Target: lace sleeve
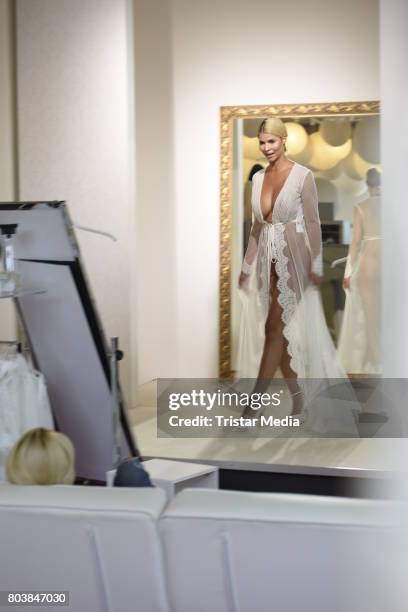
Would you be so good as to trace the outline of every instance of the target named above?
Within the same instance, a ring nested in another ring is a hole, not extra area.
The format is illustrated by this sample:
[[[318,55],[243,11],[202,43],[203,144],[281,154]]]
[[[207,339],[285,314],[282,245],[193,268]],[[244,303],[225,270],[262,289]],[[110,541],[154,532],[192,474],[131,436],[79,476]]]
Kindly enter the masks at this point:
[[[245,274],[249,274],[255,261],[258,249],[258,243],[260,234],[262,227],[262,223],[255,219],[252,226],[248,241],[248,244],[244,259],[242,266],[242,272]]]
[[[351,276],[353,270],[359,253],[361,248],[361,244],[363,236],[363,218],[362,213],[360,208],[357,204],[354,209],[353,218],[353,226],[352,241],[350,245],[345,273],[345,277]]]
[[[311,251],[312,261],[311,271],[321,277],[323,272],[322,257],[322,248],[321,227],[318,208],[318,199],[316,186],[312,172],[308,172],[304,181],[301,194],[306,231],[308,238]]]

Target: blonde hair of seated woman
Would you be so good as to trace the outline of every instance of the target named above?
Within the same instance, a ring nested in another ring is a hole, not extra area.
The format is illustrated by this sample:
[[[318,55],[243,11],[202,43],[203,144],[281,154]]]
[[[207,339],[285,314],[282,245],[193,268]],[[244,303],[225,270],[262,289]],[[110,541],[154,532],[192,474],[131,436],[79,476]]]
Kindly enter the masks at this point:
[[[69,438],[62,433],[42,428],[36,428],[28,431],[16,442],[8,457],[6,467],[6,475],[9,483],[20,485],[43,485],[72,484],[75,479],[75,453],[73,445]]]

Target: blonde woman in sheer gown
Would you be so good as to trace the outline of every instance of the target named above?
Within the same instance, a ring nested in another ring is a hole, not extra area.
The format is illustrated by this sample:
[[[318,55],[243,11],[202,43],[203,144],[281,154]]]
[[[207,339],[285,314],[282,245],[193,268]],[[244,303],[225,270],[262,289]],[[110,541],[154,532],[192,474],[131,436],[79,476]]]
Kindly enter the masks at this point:
[[[322,275],[322,245],[317,193],[313,174],[309,169],[288,159],[285,154],[286,126],[280,119],[272,118],[262,121],[258,134],[260,149],[270,164],[253,176],[252,206],[254,219],[239,281],[239,287],[242,291],[243,305],[237,361],[237,375],[242,378],[257,378],[254,392],[264,392],[279,368],[285,378],[292,396],[292,416],[302,415],[305,394],[300,381],[306,379],[346,378],[325,322],[318,288]],[[345,434],[356,435],[355,418],[351,410],[334,410],[334,406],[326,405],[324,413],[320,410],[309,415],[308,422],[312,429],[321,433],[335,429]],[[244,416],[254,416],[249,405],[244,412]]]
[[[343,286],[346,291],[346,302],[338,348],[340,357],[345,370],[350,374],[381,375],[380,336],[380,258],[381,250],[380,227],[381,201],[380,173],[373,167],[367,174],[367,183],[370,197],[355,206],[353,217],[353,236],[348,255]]]

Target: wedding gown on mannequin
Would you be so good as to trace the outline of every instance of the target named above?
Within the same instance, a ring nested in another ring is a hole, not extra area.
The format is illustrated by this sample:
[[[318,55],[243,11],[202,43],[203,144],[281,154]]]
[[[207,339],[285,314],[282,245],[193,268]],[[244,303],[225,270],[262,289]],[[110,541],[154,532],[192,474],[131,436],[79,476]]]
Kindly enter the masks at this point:
[[[26,360],[22,355],[18,355],[13,358],[4,358],[0,353],[0,482],[4,477],[3,467],[10,450],[23,433],[35,427],[44,427],[50,429],[54,429],[53,419],[44,377],[38,372],[32,369]]]
[[[308,168],[295,163],[275,201],[271,224],[263,218],[261,208],[261,193],[265,172],[264,168],[253,176],[252,204],[254,220],[242,269],[248,277],[245,289],[241,291],[242,311],[237,360],[237,375],[241,378],[257,378],[265,341],[265,324],[271,304],[270,278],[271,264],[274,263],[277,276],[278,301],[282,309],[283,333],[286,340],[291,369],[297,376],[300,386],[305,379],[314,379],[316,383],[310,383],[303,387],[306,403],[310,400],[311,390],[315,396],[330,385],[329,379],[346,379],[346,375],[340,363],[326,324],[319,291],[310,280],[310,271],[322,275],[322,245],[317,193],[313,175]],[[320,401],[308,414],[307,428],[317,433],[327,433],[345,435],[357,435],[356,421],[349,401],[339,402],[328,399]],[[345,382],[350,392],[350,385]]]
[[[374,196],[355,206],[353,218],[353,238],[350,246],[345,273],[345,277],[350,279],[350,289],[346,291],[346,302],[339,342],[339,355],[346,372],[355,374],[381,375],[380,342],[380,224],[381,196]]]

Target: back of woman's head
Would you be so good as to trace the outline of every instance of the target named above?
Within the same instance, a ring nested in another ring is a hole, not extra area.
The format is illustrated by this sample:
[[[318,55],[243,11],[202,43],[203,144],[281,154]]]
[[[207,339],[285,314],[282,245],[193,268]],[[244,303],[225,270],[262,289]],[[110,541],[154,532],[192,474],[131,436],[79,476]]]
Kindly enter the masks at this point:
[[[366,181],[368,186],[371,187],[375,188],[380,186],[381,184],[381,173],[375,168],[371,168],[367,171],[366,176]]]
[[[74,467],[75,459],[74,447],[68,437],[61,433],[41,428],[36,428],[26,432],[17,442],[8,456],[6,467],[7,478],[10,483],[22,485],[38,485],[73,484],[75,477],[75,471]]]

